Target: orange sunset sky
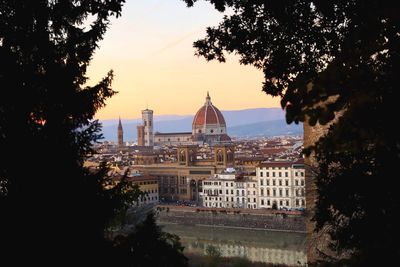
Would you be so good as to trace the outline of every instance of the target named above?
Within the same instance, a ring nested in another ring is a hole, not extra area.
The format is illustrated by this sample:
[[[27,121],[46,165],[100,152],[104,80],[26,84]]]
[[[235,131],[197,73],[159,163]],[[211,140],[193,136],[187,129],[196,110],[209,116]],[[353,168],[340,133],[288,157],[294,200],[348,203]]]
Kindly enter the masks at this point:
[[[208,3],[200,2],[188,9],[182,0],[128,0],[122,8],[122,17],[113,20],[103,40],[99,43],[100,47],[96,52],[87,73],[89,80],[88,84],[93,85],[103,77],[112,68],[115,74],[113,89],[120,92],[107,102],[107,106],[97,113],[96,118],[101,119],[123,118],[128,119],[140,117],[140,111],[147,106],[154,111],[154,115],[175,114],[181,115],[188,114],[193,114],[204,102],[208,90],[213,102],[220,110],[234,110],[263,107],[279,107],[279,99],[267,95],[261,91],[263,76],[262,72],[253,67],[240,65],[237,56],[230,56],[226,63],[208,62],[203,58],[194,56],[193,42],[198,39],[204,37],[206,27],[218,25],[223,15],[219,13]]]

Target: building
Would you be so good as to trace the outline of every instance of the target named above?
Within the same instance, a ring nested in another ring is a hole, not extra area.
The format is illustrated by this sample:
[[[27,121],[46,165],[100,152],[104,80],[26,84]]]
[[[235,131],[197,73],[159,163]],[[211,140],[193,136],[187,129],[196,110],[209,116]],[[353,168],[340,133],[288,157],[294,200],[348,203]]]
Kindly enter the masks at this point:
[[[134,175],[128,175],[128,181],[139,186],[140,191],[141,191],[145,194],[139,198],[137,203],[138,205],[143,204],[157,204],[159,201],[159,187],[157,179],[154,177],[144,175],[137,173],[132,174]]]
[[[196,144],[200,145],[205,144],[212,145],[225,143],[229,143],[231,139],[227,134],[227,128],[225,120],[219,109],[212,104],[208,91],[207,93],[206,100],[203,106],[195,114],[192,124],[192,132],[186,132],[164,133],[156,132],[154,135],[154,144],[159,146],[168,145],[175,145]]]
[[[294,209],[301,209],[305,208],[305,171],[303,159],[302,159],[295,162],[281,162],[277,161],[273,162],[265,162],[260,164],[256,169],[256,174],[258,183],[259,195],[259,208]]]
[[[153,110],[152,110],[147,109],[142,111],[142,117],[144,128],[144,146],[152,146],[154,145],[153,127]]]
[[[220,174],[215,174],[211,177],[203,180],[202,192],[203,206],[207,207],[226,208],[245,208],[256,209],[260,208],[277,209],[305,209],[305,182],[304,172],[305,172],[303,160],[299,160],[294,162],[286,162],[278,161],[261,163],[256,169],[256,171],[253,175],[235,171],[229,171],[229,168]]]
[[[231,140],[227,133],[227,129],[225,120],[221,112],[212,104],[211,99],[207,91],[206,101],[204,105],[198,110],[194,118],[192,125],[192,137],[194,142],[202,143],[206,143],[211,145],[217,143],[230,142]]]
[[[223,172],[226,168],[234,166],[234,148],[232,144],[221,144],[212,148],[212,157],[204,159],[198,159],[199,146],[194,144],[190,145],[184,145],[176,147],[176,160],[172,162],[162,162],[153,155],[149,155],[148,162],[155,162],[152,164],[138,164],[133,167],[140,172],[157,178],[159,182],[161,200],[186,200],[195,201],[201,204],[202,182],[215,174]]]
[[[142,124],[137,126],[137,140],[138,146],[152,147],[154,145],[153,124],[153,110],[149,110],[147,107],[145,110],[142,110]]]
[[[118,133],[118,145],[119,147],[123,147],[124,143],[123,145],[123,130],[121,122],[121,119],[119,118],[118,130],[117,135]]]
[[[192,141],[192,133],[190,132],[182,132],[168,133],[164,133],[156,132],[154,136],[154,144],[159,146],[164,145],[172,146],[173,145],[182,145],[194,143]]]
[[[140,146],[145,146],[144,131],[144,126],[142,125],[138,125],[137,128],[137,145]]]
[[[250,174],[246,174],[240,171],[237,171],[232,168],[227,168],[226,170],[203,181],[203,190],[202,194],[203,204],[204,207],[227,208],[245,208],[256,209],[258,200],[257,195],[257,181],[255,176]]]

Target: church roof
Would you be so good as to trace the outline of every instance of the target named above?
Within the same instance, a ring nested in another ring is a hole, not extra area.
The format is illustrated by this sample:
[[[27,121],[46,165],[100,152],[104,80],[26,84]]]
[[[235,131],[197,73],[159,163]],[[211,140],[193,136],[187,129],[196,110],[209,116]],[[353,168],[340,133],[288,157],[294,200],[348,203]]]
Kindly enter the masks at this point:
[[[224,126],[226,126],[225,120],[221,112],[212,104],[211,99],[208,93],[207,94],[206,101],[204,105],[199,109],[194,118],[193,122],[193,126],[201,126],[209,124],[218,124]]]

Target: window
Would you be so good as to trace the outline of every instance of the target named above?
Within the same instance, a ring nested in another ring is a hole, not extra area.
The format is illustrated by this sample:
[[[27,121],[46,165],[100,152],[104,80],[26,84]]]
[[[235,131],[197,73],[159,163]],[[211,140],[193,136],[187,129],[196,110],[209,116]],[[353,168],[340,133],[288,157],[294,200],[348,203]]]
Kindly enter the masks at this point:
[[[297,198],[295,202],[297,207],[298,205],[299,207],[299,200]]]
[[[213,133],[215,131],[212,129],[211,128],[210,133]]]
[[[269,186],[269,179],[266,180],[266,185]]]
[[[298,186],[298,180],[295,180],[295,186]]]
[[[279,186],[282,186],[282,180],[279,180]]]
[[[219,190],[219,194],[222,194],[222,190]]]
[[[301,186],[304,186],[304,180],[301,180]]]
[[[303,200],[301,200],[301,205],[304,206],[305,206],[305,201]]]
[[[290,201],[286,200],[286,206],[289,206],[289,202]]]
[[[231,194],[234,194],[233,190],[231,190]]]
[[[276,185],[276,181],[274,180],[272,180],[273,187],[274,186]]]
[[[228,183],[226,183],[226,186],[228,186]]]
[[[304,172],[300,172],[300,174],[303,178],[304,176]]]
[[[256,198],[253,198],[253,202],[256,202]]]
[[[226,190],[226,194],[229,194],[229,190]]]
[[[248,198],[248,202],[250,202],[250,198]]]
[[[263,186],[263,179],[260,180],[260,185]]]
[[[288,177],[288,172],[285,172],[285,177]]]
[[[280,207],[281,206],[283,205],[283,201],[281,199],[279,202]]]
[[[288,195],[289,197],[289,189],[284,190],[287,192],[285,192],[287,197]]]
[[[260,172],[260,177],[263,177],[263,172]]]
[[[269,172],[266,172],[266,177],[269,177]]]
[[[255,184],[253,184],[253,188],[255,188]]]
[[[264,194],[264,189],[262,187],[260,192],[263,197]]]
[[[282,189],[279,189],[279,196],[282,196]]]
[[[272,177],[275,177],[275,172],[272,172]]]
[[[202,133],[201,128],[200,130],[199,128],[198,133]]]
[[[270,206],[270,200],[267,200],[267,205]]]
[[[276,196],[276,189],[273,189],[273,196]]]
[[[261,205],[264,205],[264,200],[262,198],[261,203]]]
[[[289,180],[285,180],[285,186],[289,186]]]
[[[266,190],[267,196],[270,196],[270,190],[268,189]]]
[[[278,173],[279,177],[282,177],[282,173],[280,172]]]

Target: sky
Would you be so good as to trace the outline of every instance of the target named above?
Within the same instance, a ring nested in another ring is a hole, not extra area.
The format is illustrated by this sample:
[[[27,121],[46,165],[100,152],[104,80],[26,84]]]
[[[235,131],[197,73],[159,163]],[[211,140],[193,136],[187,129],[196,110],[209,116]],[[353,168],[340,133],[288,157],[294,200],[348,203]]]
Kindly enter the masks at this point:
[[[120,117],[126,119],[137,118],[141,116],[141,110],[148,108],[154,110],[154,115],[161,115],[172,114],[181,115],[194,114],[203,104],[208,90],[213,104],[221,110],[237,110],[250,108],[271,107],[279,107],[279,99],[267,95],[261,91],[263,76],[262,71],[250,66],[239,65],[239,56],[231,55],[226,63],[220,63],[216,61],[207,62],[204,58],[195,56],[193,42],[205,36],[206,26],[217,26],[224,14],[219,13],[208,3],[200,1],[191,8],[187,8],[185,3],[180,0],[128,0],[122,8],[122,16],[117,19],[113,18],[109,28],[95,53],[87,73],[89,80],[88,85],[95,85],[110,69],[114,70],[115,77],[113,83],[113,90],[120,92],[107,101],[107,106],[96,114],[97,119],[114,119]]]

